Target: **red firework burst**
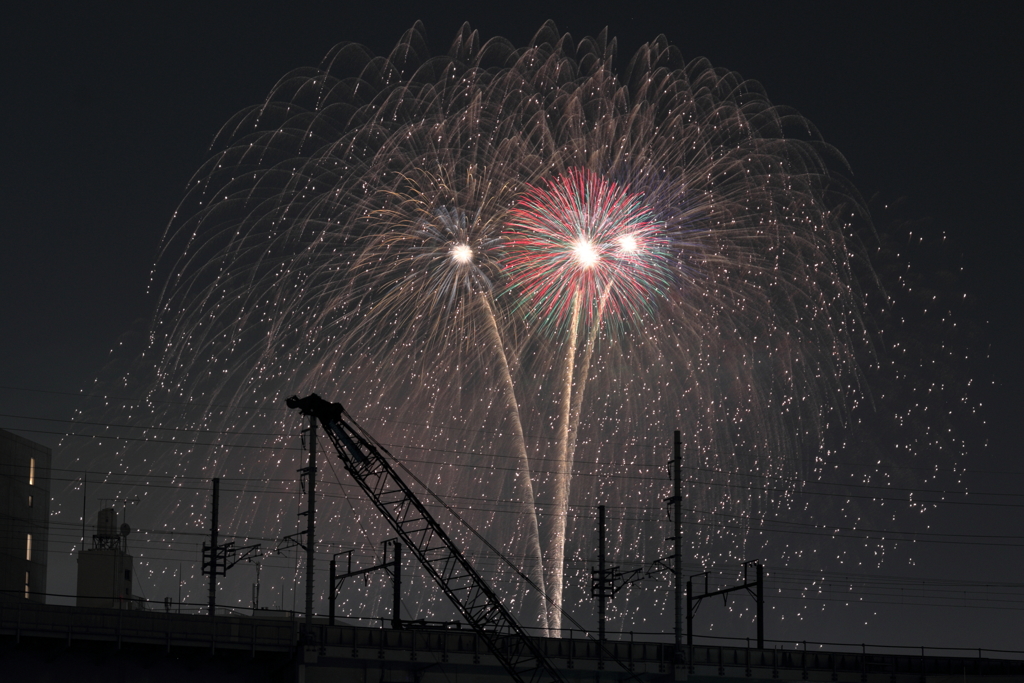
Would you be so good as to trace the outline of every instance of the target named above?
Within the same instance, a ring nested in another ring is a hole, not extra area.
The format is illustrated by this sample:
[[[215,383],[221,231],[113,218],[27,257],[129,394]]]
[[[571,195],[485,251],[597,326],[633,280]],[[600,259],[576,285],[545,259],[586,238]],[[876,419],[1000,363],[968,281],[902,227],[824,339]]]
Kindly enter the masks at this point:
[[[652,294],[664,290],[670,282],[672,270],[667,236],[653,209],[644,202],[644,196],[587,169],[573,168],[539,186],[532,186],[520,197],[510,214],[504,233],[504,267],[510,283],[508,291],[519,299],[518,305],[531,318],[548,327],[559,327],[572,316],[575,306],[585,321],[596,317],[604,297],[604,309],[623,318],[637,318],[652,309]]]

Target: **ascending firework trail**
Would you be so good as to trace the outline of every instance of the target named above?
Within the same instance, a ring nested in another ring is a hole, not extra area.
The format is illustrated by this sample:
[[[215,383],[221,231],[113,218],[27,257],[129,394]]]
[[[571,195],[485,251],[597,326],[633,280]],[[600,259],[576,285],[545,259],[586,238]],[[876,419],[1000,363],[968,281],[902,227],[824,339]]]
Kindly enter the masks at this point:
[[[621,310],[643,308],[646,297],[669,286],[672,280],[669,243],[652,210],[637,195],[588,171],[575,168],[549,182],[545,188],[528,188],[510,213],[505,233],[505,262],[512,291],[527,318],[534,318],[552,334],[565,337],[565,346],[554,464],[554,512],[549,537],[547,590],[555,605],[561,605],[562,599],[565,541],[574,457],[581,414],[597,335],[611,295]],[[578,341],[581,325],[586,329],[582,356],[577,370]],[[550,609],[548,623],[559,624],[558,609]]]

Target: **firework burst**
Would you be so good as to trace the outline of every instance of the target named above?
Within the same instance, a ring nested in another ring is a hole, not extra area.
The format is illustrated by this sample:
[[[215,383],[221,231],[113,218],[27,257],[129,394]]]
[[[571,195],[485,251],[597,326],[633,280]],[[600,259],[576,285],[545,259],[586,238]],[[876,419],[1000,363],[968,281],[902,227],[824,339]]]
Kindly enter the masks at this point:
[[[417,25],[387,58],[371,58],[354,45],[331,52],[321,68],[286,75],[262,104],[240,113],[225,126],[170,225],[158,265],[166,283],[141,366],[149,372],[123,378],[127,387],[144,391],[148,405],[132,418],[142,423],[184,422],[225,434],[220,445],[156,454],[145,446],[126,447],[121,457],[185,464],[198,475],[240,476],[262,504],[239,509],[232,529],[241,534],[254,525],[286,534],[293,524],[286,498],[268,496],[265,481],[292,476],[293,461],[279,456],[237,457],[239,444],[281,449],[285,438],[246,434],[294,431],[282,398],[311,390],[341,401],[475,524],[497,539],[561,605],[567,585],[584,592],[590,507],[601,501],[617,507],[620,556],[645,560],[665,554],[661,514],[665,444],[673,428],[682,429],[691,466],[771,477],[798,475],[800,456],[822,453],[828,430],[841,425],[860,390],[858,356],[868,345],[847,230],[860,210],[854,194],[823,160],[832,153],[804,119],[773,107],[756,84],[700,60],[686,64],[662,38],[643,47],[621,73],[615,65],[615,43],[603,34],[576,44],[547,24],[524,49],[462,29],[447,56],[428,57]],[[337,498],[325,506],[323,541],[343,547],[371,548],[387,534],[359,500]],[[754,492],[738,474],[727,486],[694,493],[693,509],[742,515],[788,505],[786,495]],[[494,583],[524,618],[558,630],[561,616],[496,568]],[[704,560],[741,553],[746,533],[709,523],[691,537],[694,557]],[[202,506],[179,502],[170,513],[198,523]],[[369,608],[378,598],[372,591],[352,597],[349,609]],[[425,616],[440,608],[428,599],[418,606]]]
[[[585,169],[570,169],[565,175],[548,180],[545,186],[528,188],[510,213],[504,236],[505,251],[504,262],[512,308],[522,308],[525,317],[557,329],[571,320],[585,324],[599,324],[599,311],[608,310],[619,319],[632,321],[652,314],[654,305],[673,284],[673,271],[668,238],[652,209],[644,204],[642,197]]]

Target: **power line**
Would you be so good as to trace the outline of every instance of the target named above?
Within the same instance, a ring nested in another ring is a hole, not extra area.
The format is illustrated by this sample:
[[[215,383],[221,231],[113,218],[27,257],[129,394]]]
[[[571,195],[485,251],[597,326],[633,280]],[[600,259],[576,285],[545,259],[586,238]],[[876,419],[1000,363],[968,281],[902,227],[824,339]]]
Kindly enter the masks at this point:
[[[849,482],[796,481],[785,477],[773,477],[759,473],[733,472],[721,470],[683,466],[686,470],[723,474],[731,476],[765,479],[776,479],[783,482],[791,481],[801,487],[784,489],[744,486],[739,484],[688,480],[701,485],[763,491],[775,493],[824,496],[852,499],[878,500],[925,505],[937,505],[941,504],[1007,507],[1024,507],[1024,503],[1000,503],[981,501],[968,501],[920,499],[898,499],[877,495],[866,495],[809,491],[802,488],[811,485],[873,489],[884,491],[903,491],[911,495],[920,493],[950,495],[996,496],[1014,498],[1024,498],[1022,493],[952,491],[943,489],[910,488]],[[245,448],[277,451],[301,449],[288,446],[186,442],[105,434],[101,435],[14,428],[21,431],[87,438],[175,445],[181,447],[209,446],[219,448]],[[514,459],[518,457],[504,454],[453,450],[401,444],[385,444],[390,448],[454,454],[474,455],[478,457]],[[447,462],[441,463],[403,458],[407,462],[419,462],[441,466],[470,466],[463,463]],[[627,478],[651,481],[650,477],[622,474],[614,474],[617,479]],[[609,465],[599,461],[577,460],[577,464]],[[531,474],[551,474],[556,470],[532,469]],[[575,472],[574,476],[601,477],[598,473]],[[518,468],[505,468],[492,465],[491,469],[519,472]],[[62,422],[67,421],[45,418],[26,418]],[[151,428],[190,432],[176,428]],[[276,436],[285,436],[271,433],[253,435]],[[236,432],[223,432],[227,434],[243,434]],[[207,433],[220,433],[209,429]],[[89,423],[97,426],[104,423]]]
[[[256,436],[266,436],[286,438],[294,434],[276,432],[272,433],[241,431],[213,430],[207,429],[136,425],[55,418],[38,417],[16,414],[0,413],[0,417],[49,422],[68,423],[79,425],[97,426],[148,431],[167,431],[191,433]]]
[[[144,399],[134,399],[98,394],[88,394],[77,392],[66,392],[4,385],[0,385],[0,389],[16,391],[71,396],[81,398],[96,398],[108,401],[119,401],[133,405],[140,404],[163,403],[171,405],[183,405],[193,407],[218,408],[238,408],[260,412],[283,411],[287,409],[258,405],[248,406],[237,404],[218,404],[193,401],[177,401],[148,398]],[[389,421],[405,425],[474,433],[497,434],[497,431],[467,428],[459,426],[431,424],[398,420]],[[923,467],[901,464],[897,468],[902,471],[910,470],[942,473],[965,474],[966,470],[951,470],[934,467]],[[988,470],[970,470],[976,474],[991,474],[1024,476],[1024,471]],[[871,464],[845,461],[833,461],[828,464],[858,467],[872,467],[878,469],[882,463]],[[608,445],[651,447],[651,444],[639,444],[608,441]],[[537,440],[554,441],[556,437],[547,437],[525,433],[526,438]],[[827,464],[818,461],[808,463],[815,467]],[[25,418],[29,419],[45,419],[43,418]]]
[[[768,525],[774,524],[815,529],[820,531],[816,535],[834,538],[838,536],[849,537],[851,533],[877,534],[902,537],[909,536],[913,537],[964,538],[990,540],[1024,540],[1024,536],[972,534],[956,534],[926,531],[907,531],[852,527],[830,524],[802,522],[704,510],[696,508],[684,508],[686,512],[702,515],[723,516]],[[476,511],[504,514],[521,514],[521,501],[497,500],[492,496],[486,497],[463,496],[449,493],[446,498],[511,506],[513,510],[493,507],[474,507]],[[204,491],[206,487],[157,484],[128,484],[135,487]],[[292,490],[263,488],[259,493],[278,493],[293,496],[297,494]],[[731,528],[742,528],[752,531],[778,531],[784,533],[798,533],[793,531],[762,528],[758,529],[747,526]],[[621,516],[617,519],[628,521],[658,521],[648,517],[629,517]],[[638,506],[608,506],[617,509],[637,509],[653,511],[657,509]],[[321,493],[323,498],[344,499],[349,497],[335,494]],[[571,508],[588,510],[593,506],[572,504]],[[535,512],[541,516],[550,516],[555,513],[545,513],[542,508]],[[963,542],[970,545],[988,545],[981,541]],[[341,487],[356,490],[355,485],[339,483]],[[574,515],[574,519],[589,519],[591,515]],[[912,540],[905,538],[895,538],[890,540]],[[683,522],[687,524],[696,524],[692,520]],[[246,490],[231,490],[243,494]],[[426,503],[431,506],[442,507],[433,503]],[[925,542],[933,542],[928,539],[919,539]]]
[[[0,385],[0,389],[13,391],[61,395],[79,398],[95,398],[107,401],[117,401],[125,405],[146,405],[152,403],[163,403],[173,405],[178,405],[229,408],[240,408],[250,410],[267,411],[267,406],[247,406],[236,404],[209,404],[190,401],[176,401],[165,399],[153,399],[148,397],[143,399],[120,397],[102,394],[88,394],[80,392],[67,392],[34,388],[18,387],[7,385]],[[275,407],[270,410],[277,410]]]

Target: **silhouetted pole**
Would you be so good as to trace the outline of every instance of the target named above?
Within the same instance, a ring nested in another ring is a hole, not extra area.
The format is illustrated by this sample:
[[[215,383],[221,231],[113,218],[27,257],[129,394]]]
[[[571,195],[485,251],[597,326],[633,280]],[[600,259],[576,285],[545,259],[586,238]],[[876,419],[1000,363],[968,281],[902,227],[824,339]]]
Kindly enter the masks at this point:
[[[675,642],[677,653],[681,651],[683,643],[682,627],[683,609],[683,578],[682,555],[682,525],[681,520],[682,506],[681,465],[681,434],[679,430],[674,431],[674,535],[675,603],[674,607],[675,625]],[[689,641],[689,626],[688,628],[688,643]]]
[[[336,558],[332,557],[329,567],[329,626],[335,626],[335,603],[337,598],[336,577]]]
[[[760,650],[764,648],[764,618],[763,614],[764,598],[763,573],[763,568],[761,564],[756,564],[756,598],[757,620],[757,646]]]
[[[87,471],[83,475],[83,494],[82,517],[82,544],[80,550],[85,551],[86,531],[86,518],[87,496]]]
[[[606,632],[605,617],[606,613],[606,583],[605,556],[606,550],[605,505],[599,505],[599,547],[598,580],[598,608],[599,630],[599,640],[603,642],[605,640]]]
[[[316,431],[317,417],[310,415],[310,437],[309,464],[307,470],[309,479],[307,517],[306,562],[306,591],[305,618],[306,634],[310,633],[313,612],[314,570],[315,490],[316,472]]]
[[[686,614],[687,632],[686,641],[687,647],[692,647],[693,627],[692,589],[692,581],[688,580],[686,583]]]
[[[401,628],[400,606],[401,590],[401,567],[402,563],[401,554],[401,545],[397,540],[394,544],[394,566],[393,577],[394,581],[393,590],[393,601],[392,628],[397,630]]]
[[[209,604],[208,610],[210,616],[215,616],[218,553],[219,497],[219,478],[213,478],[211,529],[210,554],[210,565]]]

